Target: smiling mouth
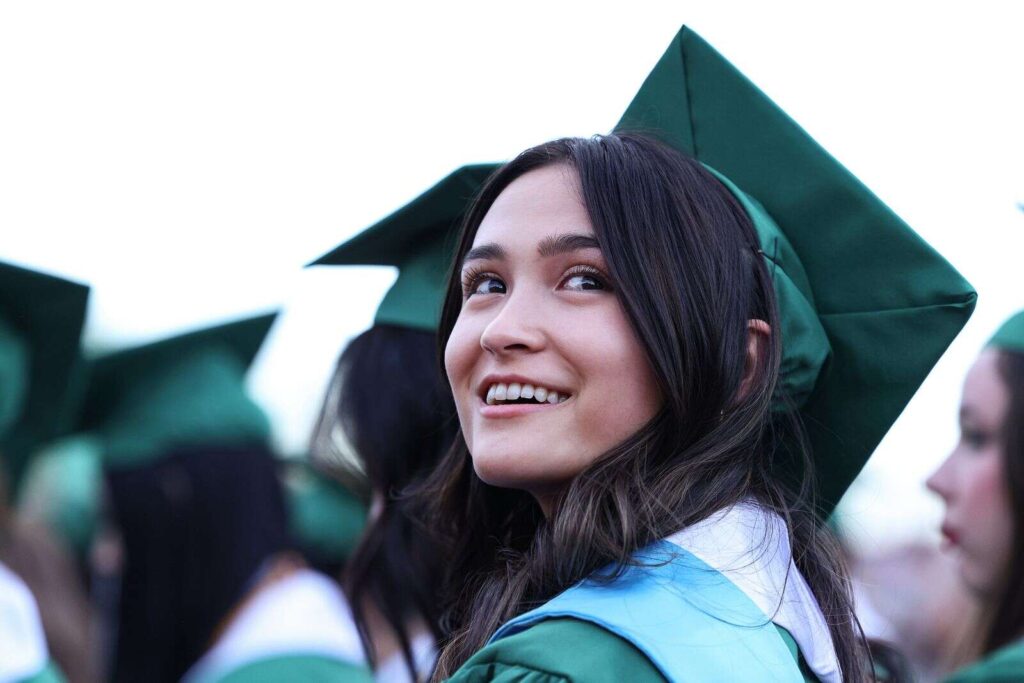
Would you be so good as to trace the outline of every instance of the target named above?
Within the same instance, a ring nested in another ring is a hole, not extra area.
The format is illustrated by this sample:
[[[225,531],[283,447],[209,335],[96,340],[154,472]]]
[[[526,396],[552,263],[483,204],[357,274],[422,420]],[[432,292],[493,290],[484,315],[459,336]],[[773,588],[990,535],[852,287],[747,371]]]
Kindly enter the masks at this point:
[[[514,383],[493,383],[489,387],[483,401],[488,405],[514,405],[559,404],[569,399],[572,395],[564,392],[560,393],[538,385]]]

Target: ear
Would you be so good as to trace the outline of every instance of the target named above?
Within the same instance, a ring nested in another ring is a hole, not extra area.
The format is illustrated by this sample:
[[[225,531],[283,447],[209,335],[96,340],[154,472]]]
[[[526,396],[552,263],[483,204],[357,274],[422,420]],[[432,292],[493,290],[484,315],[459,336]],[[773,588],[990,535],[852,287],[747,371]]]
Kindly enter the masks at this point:
[[[742,401],[748,396],[755,380],[763,369],[767,356],[772,331],[767,322],[759,319],[750,319],[747,324],[748,334],[744,375],[737,393],[737,401]]]

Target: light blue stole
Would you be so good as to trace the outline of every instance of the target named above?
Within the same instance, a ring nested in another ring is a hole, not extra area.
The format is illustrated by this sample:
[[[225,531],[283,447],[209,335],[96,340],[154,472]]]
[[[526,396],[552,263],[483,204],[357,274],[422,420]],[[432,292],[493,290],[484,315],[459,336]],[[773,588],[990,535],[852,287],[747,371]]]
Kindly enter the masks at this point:
[[[643,565],[628,567],[622,575],[610,582],[599,579],[601,572],[567,590],[540,607],[510,620],[492,636],[491,642],[525,630],[546,618],[570,617],[593,623],[625,639],[644,653],[668,680],[701,682],[770,681],[802,683],[803,678],[796,661],[769,617],[726,577],[686,550],[666,541],[660,541],[637,553],[636,557]]]

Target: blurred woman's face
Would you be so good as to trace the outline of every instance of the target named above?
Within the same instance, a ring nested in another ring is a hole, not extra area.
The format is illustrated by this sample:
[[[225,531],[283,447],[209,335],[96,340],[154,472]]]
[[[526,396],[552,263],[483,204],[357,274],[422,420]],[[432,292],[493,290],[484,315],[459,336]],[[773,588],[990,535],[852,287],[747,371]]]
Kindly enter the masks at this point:
[[[525,490],[533,494],[547,511],[551,498],[598,457],[633,434],[654,417],[662,402],[654,373],[616,295],[580,193],[578,175],[566,165],[553,165],[528,172],[514,181],[500,194],[483,220],[462,266],[463,306],[446,347],[445,364],[456,402],[462,430],[478,477],[492,485]]]
[[[1004,465],[1003,426],[1009,404],[1009,392],[998,370],[999,351],[987,348],[979,357],[969,372],[964,384],[959,418],[961,435],[955,449],[927,482],[928,488],[941,496],[947,506],[942,531],[946,545],[955,553],[961,576],[969,589],[981,597],[991,597],[999,592],[1012,550],[1012,519]]]

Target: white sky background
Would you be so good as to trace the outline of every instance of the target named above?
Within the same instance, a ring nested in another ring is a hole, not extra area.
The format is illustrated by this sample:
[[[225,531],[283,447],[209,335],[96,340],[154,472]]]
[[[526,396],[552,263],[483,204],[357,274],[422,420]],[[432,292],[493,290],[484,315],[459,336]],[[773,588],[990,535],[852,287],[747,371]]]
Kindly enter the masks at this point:
[[[732,61],[955,265],[981,293],[976,314],[878,450],[845,506],[846,520],[871,545],[933,532],[941,509],[920,484],[954,444],[959,384],[975,354],[1000,321],[1023,305],[1024,215],[1016,207],[1024,197],[1024,43],[1019,3],[839,3],[631,2],[615,6],[584,2],[453,3],[205,2],[2,3],[0,11],[0,258],[70,276],[94,286],[85,340],[93,349],[123,346],[282,304],[287,307],[254,368],[250,386],[273,417],[282,451],[301,452],[336,354],[346,338],[369,326],[376,304],[394,276],[390,269],[301,269],[302,265],[396,208],[462,163],[506,159],[527,146],[558,136],[609,131],[680,26],[687,23]]]

